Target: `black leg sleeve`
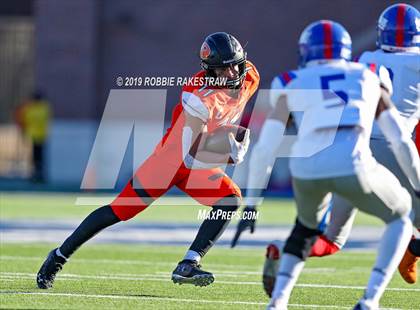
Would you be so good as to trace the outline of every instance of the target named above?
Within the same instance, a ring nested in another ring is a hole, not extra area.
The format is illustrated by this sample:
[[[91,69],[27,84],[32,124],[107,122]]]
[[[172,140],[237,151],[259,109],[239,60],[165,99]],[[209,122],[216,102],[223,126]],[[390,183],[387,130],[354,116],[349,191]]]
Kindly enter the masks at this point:
[[[284,253],[288,253],[298,257],[304,260],[309,256],[311,249],[313,245],[316,241],[318,237],[322,232],[316,229],[311,229],[305,226],[297,219],[295,225],[290,235],[287,240],[283,250]]]
[[[61,253],[68,258],[83,244],[99,232],[105,228],[114,224],[121,220],[115,215],[110,206],[104,206],[97,209],[90,214],[85,219],[77,228],[64,242],[59,248]]]
[[[420,257],[420,239],[412,239],[409,244],[409,249],[412,254],[418,257]]]
[[[204,220],[200,227],[195,239],[191,245],[190,250],[197,252],[202,258],[218,239],[224,231],[230,221],[233,212],[237,210],[240,205],[240,201],[239,197],[233,196],[229,196],[231,197],[226,197],[218,202],[213,208],[211,212],[209,213],[209,217]]]

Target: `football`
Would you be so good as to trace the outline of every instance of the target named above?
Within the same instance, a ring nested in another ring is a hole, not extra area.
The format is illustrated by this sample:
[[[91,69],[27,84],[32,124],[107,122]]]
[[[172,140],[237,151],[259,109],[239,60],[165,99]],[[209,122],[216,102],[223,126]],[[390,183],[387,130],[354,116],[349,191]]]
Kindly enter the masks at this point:
[[[209,133],[204,143],[203,149],[207,151],[223,154],[231,152],[231,148],[228,135],[232,132],[235,136],[235,139],[239,142],[243,141],[247,128],[237,125],[227,125],[220,127],[213,131]]]

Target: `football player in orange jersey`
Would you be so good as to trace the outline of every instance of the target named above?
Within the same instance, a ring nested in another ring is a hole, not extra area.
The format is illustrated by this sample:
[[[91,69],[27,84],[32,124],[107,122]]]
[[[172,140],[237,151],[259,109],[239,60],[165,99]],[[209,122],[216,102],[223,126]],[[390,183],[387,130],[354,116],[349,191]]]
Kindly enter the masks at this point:
[[[221,31],[208,36],[202,45],[200,52],[202,70],[194,76],[198,78],[224,78],[226,82],[223,87],[209,87],[205,85],[187,85],[182,88],[181,101],[174,109],[171,126],[153,153],[138,169],[122,191],[113,202],[92,212],[64,242],[61,246],[50,252],[37,275],[37,284],[39,288],[46,289],[52,287],[56,275],[74,252],[84,243],[101,230],[118,222],[130,219],[145,209],[172,187],[176,186],[202,204],[213,207],[209,215],[201,225],[195,239],[183,259],[173,271],[172,278],[174,283],[189,283],[200,286],[205,286],[214,282],[214,275],[200,269],[200,260],[223,232],[229,222],[226,216],[216,216],[219,214],[236,211],[241,203],[241,190],[224,172],[220,167],[228,164],[239,164],[243,160],[249,144],[249,130],[245,134],[245,138],[240,142],[236,141],[233,135],[228,136],[231,146],[231,153],[222,154],[206,151],[195,146],[197,137],[203,136],[221,126],[234,123],[239,119],[245,106],[257,89],[259,82],[259,75],[255,67],[246,59],[246,55],[240,43],[231,35]]]

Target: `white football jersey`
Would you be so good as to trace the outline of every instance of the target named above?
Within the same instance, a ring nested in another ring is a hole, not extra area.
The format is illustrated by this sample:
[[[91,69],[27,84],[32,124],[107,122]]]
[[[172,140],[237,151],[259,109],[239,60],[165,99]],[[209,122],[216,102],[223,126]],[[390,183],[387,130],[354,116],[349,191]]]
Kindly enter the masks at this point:
[[[365,65],[341,60],[334,60],[323,64],[317,63],[311,63],[305,68],[278,76],[273,80],[272,88],[286,90],[288,106],[297,124],[298,130],[297,139],[292,148],[290,164],[291,173],[295,177],[305,179],[321,178],[351,175],[375,162],[369,148],[369,140],[377,106],[380,96],[380,78]],[[282,92],[272,91],[270,100],[275,103]],[[387,78],[386,73],[383,78]]]
[[[393,85],[393,92],[392,99],[397,109],[403,118],[407,120],[406,124],[411,133],[417,124],[419,118],[418,114],[419,110],[420,102],[419,94],[420,90],[420,54],[416,53],[401,52],[395,53],[388,53],[381,50],[364,52],[360,57],[359,62],[364,63],[371,63],[383,66],[388,69]],[[377,138],[384,138],[384,137],[378,126],[375,123],[372,132],[372,137]]]

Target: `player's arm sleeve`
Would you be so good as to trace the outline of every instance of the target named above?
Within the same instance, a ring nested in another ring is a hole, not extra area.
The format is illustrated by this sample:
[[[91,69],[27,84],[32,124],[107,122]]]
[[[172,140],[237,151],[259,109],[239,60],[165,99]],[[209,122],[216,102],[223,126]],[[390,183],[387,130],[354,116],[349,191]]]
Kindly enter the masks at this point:
[[[375,56],[370,52],[363,52],[357,62],[365,64],[368,68],[376,74],[379,78],[381,86],[387,90],[390,95],[394,94],[393,93],[393,86],[389,71],[387,68],[381,65],[377,65],[375,60]]]
[[[379,126],[386,138],[391,143],[391,148],[396,158],[398,163],[410,182],[416,192],[420,192],[420,162],[418,153],[414,143],[411,138],[411,135],[409,131],[405,126],[402,118],[396,108],[389,104],[385,104],[386,107],[377,115],[377,122]],[[391,102],[387,93],[382,89],[382,97],[389,102]]]
[[[205,126],[205,122],[201,118],[192,115],[185,111],[184,112],[186,121],[182,131],[182,151],[183,161],[185,166],[190,169],[209,169],[219,167],[228,162],[228,155],[208,152],[205,152],[207,156],[200,156],[209,160],[201,160],[197,159],[202,152],[200,152],[200,146],[203,141],[205,134],[203,134],[203,130]]]
[[[381,87],[386,89],[390,96],[393,94],[393,87],[389,72],[384,66],[379,66],[379,67],[377,70],[377,74],[379,77]]]
[[[191,127],[185,125],[182,132],[182,146],[183,160],[184,164],[187,168],[196,170],[203,169],[209,169],[222,166],[221,163],[215,162],[214,163],[199,161],[201,160],[196,159],[196,151],[192,151],[192,147],[195,143],[197,139],[200,139],[200,136],[195,135]],[[200,141],[197,142],[200,143]]]
[[[258,205],[262,192],[267,186],[276,157],[279,148],[282,140],[280,138],[284,132],[285,126],[281,121],[268,118],[263,125],[258,141],[253,148],[251,154],[247,182],[247,191],[245,201],[246,206],[254,206]]]
[[[182,105],[186,115],[187,123],[184,127],[182,133],[182,152],[185,166],[190,169],[210,169],[221,165],[219,164],[204,163],[196,159],[195,160],[196,150],[192,150],[193,145],[201,142],[196,139],[200,139],[202,130],[209,117],[209,111],[208,109],[198,96],[190,92],[184,91],[182,93]]]
[[[207,107],[202,101],[199,97],[192,93],[183,90],[182,95],[182,105],[185,111],[190,115],[194,117],[200,118],[203,122],[207,122],[209,117],[209,111]]]
[[[272,80],[271,85],[271,86],[269,94],[269,103],[272,108],[274,108],[276,105],[279,99],[279,98],[283,91],[283,85],[279,78],[280,77],[276,77]]]
[[[183,127],[182,138],[182,150],[183,154],[184,164],[187,168],[196,170],[199,169],[209,169],[217,167],[221,166],[219,165],[221,164],[211,163],[207,163],[197,160],[194,156],[190,151],[193,144],[193,139],[194,141],[198,138],[196,137],[194,138],[192,129],[188,126]]]
[[[258,141],[252,150],[250,160],[247,184],[247,191],[245,200],[245,204],[249,206],[256,206],[258,203],[262,192],[267,186],[275,160],[280,149],[289,113],[287,105],[287,97],[283,93],[283,95],[276,97],[276,102],[266,121],[263,125]]]

